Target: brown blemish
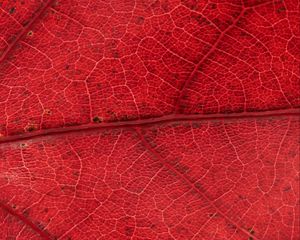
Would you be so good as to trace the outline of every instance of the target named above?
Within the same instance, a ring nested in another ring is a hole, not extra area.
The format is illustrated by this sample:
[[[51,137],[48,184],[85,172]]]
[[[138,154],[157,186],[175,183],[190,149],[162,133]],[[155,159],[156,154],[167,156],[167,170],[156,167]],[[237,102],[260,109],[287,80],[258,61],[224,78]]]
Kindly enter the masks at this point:
[[[29,31],[27,34],[27,36],[31,37],[32,35],[33,37],[33,31]]]
[[[52,111],[49,109],[45,109],[44,113],[47,115],[52,115]]]
[[[31,125],[26,126],[25,131],[28,132],[32,132],[37,129],[36,128],[34,125],[30,124]]]
[[[210,213],[209,216],[211,218],[218,218],[218,214],[216,213]]]
[[[94,118],[93,116],[93,122],[96,123],[101,123],[102,121],[102,120],[99,116],[95,116]]]
[[[21,149],[23,149],[27,147],[28,145],[25,143],[21,143],[20,146]]]
[[[16,9],[17,8],[13,7],[9,9],[9,13],[11,14],[15,13]]]
[[[256,232],[252,229],[254,228],[248,228],[248,232],[252,235],[256,234],[254,233]],[[251,236],[249,236],[248,240],[253,240],[255,239]]]

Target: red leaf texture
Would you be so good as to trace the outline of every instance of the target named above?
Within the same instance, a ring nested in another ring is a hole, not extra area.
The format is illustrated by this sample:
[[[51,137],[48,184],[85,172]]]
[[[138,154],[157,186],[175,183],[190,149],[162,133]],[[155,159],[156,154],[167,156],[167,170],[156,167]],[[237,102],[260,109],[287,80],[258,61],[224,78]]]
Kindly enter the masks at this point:
[[[300,4],[298,0],[273,1],[255,0],[200,1],[196,0],[55,0],[31,0],[9,1],[0,1],[0,239],[88,240],[92,239],[177,240],[300,240],[299,224],[299,169],[300,43]]]

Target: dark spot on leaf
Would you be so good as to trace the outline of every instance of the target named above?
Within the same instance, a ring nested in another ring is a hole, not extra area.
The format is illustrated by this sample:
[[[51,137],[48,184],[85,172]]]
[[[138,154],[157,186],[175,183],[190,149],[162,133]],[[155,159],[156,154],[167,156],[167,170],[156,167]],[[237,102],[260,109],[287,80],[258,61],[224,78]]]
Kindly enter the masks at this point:
[[[246,199],[246,197],[242,195],[237,196],[240,197],[238,198],[242,200]]]
[[[75,122],[68,122],[64,124],[66,125],[64,126],[75,126],[79,124]]]
[[[188,229],[182,226],[180,226],[176,228],[176,232],[184,236],[186,236],[188,233]]]
[[[203,188],[201,184],[198,182],[196,182],[195,185],[196,188],[201,189]]]
[[[71,67],[68,65],[69,64],[65,65],[65,69],[67,70]]]
[[[231,25],[234,23],[230,20],[228,20],[227,19],[226,24],[230,26]]]
[[[22,23],[23,27],[26,27],[29,22],[30,21],[26,20]]]
[[[23,149],[27,147],[28,145],[25,143],[21,143],[20,146],[21,149]]]
[[[291,150],[290,152],[289,150],[288,156],[292,158],[296,156],[297,155],[295,151]]]
[[[217,8],[217,5],[214,3],[208,5],[208,9],[212,9],[212,10]]]
[[[51,115],[52,113],[53,112],[49,109],[45,109],[45,114],[47,115]]]
[[[256,234],[254,233],[256,232],[252,229],[254,228],[248,228],[248,232],[252,235]],[[250,240],[251,235],[249,238]],[[252,239],[253,239],[253,238],[252,237]]]
[[[62,193],[63,192],[67,194],[73,194],[75,191],[75,187],[74,186],[70,186],[64,185],[65,186],[61,186]]]
[[[212,218],[218,218],[218,214],[216,213],[210,213],[208,216]]]
[[[102,89],[102,84],[101,83],[97,83],[96,86],[97,89],[100,90]]]
[[[134,228],[129,226],[126,226],[125,229],[125,235],[128,236],[132,236],[133,234]]]
[[[237,11],[233,13],[232,16],[235,20],[240,14],[240,12],[237,12]]]
[[[14,204],[13,203],[11,207],[14,209],[16,209],[18,207]]]
[[[150,227],[151,229],[155,229],[156,227],[156,225],[155,224],[151,224]]]
[[[178,73],[175,73],[171,75],[177,80],[181,77],[180,76]]]
[[[242,21],[240,20],[236,22],[236,26],[241,27],[242,25]],[[230,24],[229,23],[229,25],[230,25]]]
[[[244,31],[240,31],[240,35],[241,37],[245,37],[250,36]]]
[[[15,13],[16,9],[17,8],[13,7],[9,9],[9,13],[11,14]]]
[[[191,18],[196,21],[199,25],[203,26],[204,25],[210,25],[210,22],[208,21],[200,15],[198,14],[193,14],[192,13]]]
[[[169,2],[167,1],[163,1],[161,4],[161,6],[164,11],[165,12],[169,12],[170,11]]]
[[[25,130],[28,132],[31,132],[37,129],[34,127],[36,126],[30,125],[28,126],[27,126]]]
[[[102,121],[102,119],[100,117],[96,116],[94,117],[93,118],[93,122],[96,123],[101,123]]]
[[[40,229],[43,230],[45,228],[44,224],[43,224],[40,222],[36,222],[36,226]]]
[[[114,50],[113,52],[113,56],[116,60],[117,59],[119,58],[119,54],[118,51]]]
[[[28,209],[24,211],[23,214],[26,218],[27,217],[29,216],[29,210]]]
[[[176,167],[179,172],[183,174],[185,174],[189,172],[190,170],[191,169],[187,166],[182,164],[178,164],[178,166]]]
[[[27,36],[31,37],[32,35],[33,37],[33,31],[29,31],[27,34]]]
[[[13,35],[9,37],[8,42],[10,43],[15,41],[16,37],[17,36]]]
[[[77,171],[75,172],[73,172],[74,177],[75,176],[79,176],[79,172]]]
[[[182,3],[187,7],[192,10],[197,10],[198,6],[198,4],[199,0],[182,0]]]
[[[138,25],[142,25],[144,22],[145,18],[141,16],[138,16],[136,19],[135,23]]]
[[[122,115],[124,116],[120,116],[119,120],[120,118],[120,121],[127,121],[131,119],[126,115]]]
[[[281,7],[277,9],[277,13],[285,12],[286,10],[286,8],[285,7]]]
[[[46,213],[50,210],[48,208],[44,208],[44,212]]]
[[[234,224],[230,223],[229,224],[228,222],[227,227],[234,230],[237,228]]]
[[[254,240],[253,237],[250,236],[248,239],[249,240]]]

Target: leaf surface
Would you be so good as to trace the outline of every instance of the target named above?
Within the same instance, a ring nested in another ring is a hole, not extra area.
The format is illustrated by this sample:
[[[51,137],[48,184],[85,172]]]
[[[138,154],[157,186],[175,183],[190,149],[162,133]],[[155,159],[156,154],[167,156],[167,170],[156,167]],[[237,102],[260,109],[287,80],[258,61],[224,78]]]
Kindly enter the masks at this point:
[[[139,1],[125,0],[95,1],[76,0],[54,1],[5,1],[0,4],[0,227],[0,239],[257,239],[299,240],[299,107],[300,103],[299,42],[299,2],[294,0],[280,1],[228,1],[212,2],[188,0],[147,0]]]

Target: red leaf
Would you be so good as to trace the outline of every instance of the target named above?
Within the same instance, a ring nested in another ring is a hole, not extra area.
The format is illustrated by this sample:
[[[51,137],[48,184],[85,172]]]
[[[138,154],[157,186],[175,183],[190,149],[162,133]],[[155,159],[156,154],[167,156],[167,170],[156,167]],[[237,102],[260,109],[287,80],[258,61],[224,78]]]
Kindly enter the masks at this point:
[[[69,0],[61,1],[21,1],[0,2],[0,193],[0,239],[234,239],[262,239],[299,240],[299,108],[300,104],[299,31],[299,2],[294,0],[280,1],[240,1],[148,0],[144,1],[122,0],[99,1]]]

